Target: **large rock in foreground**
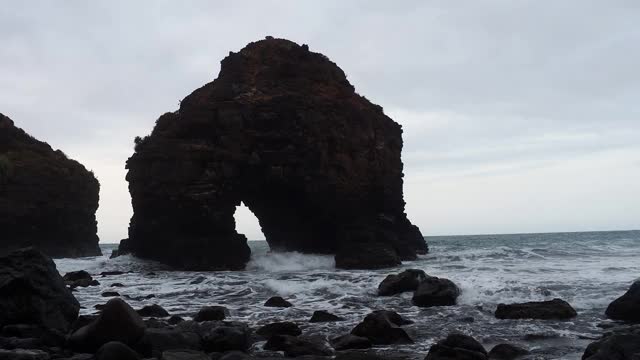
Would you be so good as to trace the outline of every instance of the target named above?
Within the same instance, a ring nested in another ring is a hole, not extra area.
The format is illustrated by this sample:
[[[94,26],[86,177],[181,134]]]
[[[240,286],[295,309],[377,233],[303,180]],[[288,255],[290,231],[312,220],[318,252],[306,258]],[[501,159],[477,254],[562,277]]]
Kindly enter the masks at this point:
[[[78,162],[70,159],[60,150],[55,151],[46,143],[37,140],[14,125],[13,121],[0,113],[0,253],[28,246],[35,246],[46,254],[53,257],[70,257],[93,256],[101,254],[98,244],[97,227],[95,213],[98,207],[99,184],[94,175]]]
[[[357,94],[341,69],[322,54],[311,52],[307,46],[271,37],[252,43],[237,53],[232,53],[222,61],[218,78],[198,89],[182,100],[178,111],[161,115],[150,136],[136,139],[136,151],[127,163],[129,188],[134,211],[125,248],[140,257],[154,259],[183,269],[242,269],[251,256],[245,236],[237,233],[233,215],[237,206],[243,201],[257,217],[271,249],[316,253],[336,254],[336,266],[347,268],[377,268],[395,266],[401,261],[427,252],[427,246],[418,228],[410,223],[404,211],[401,152],[402,146],[401,126],[385,115],[380,107]]]
[[[633,323],[640,323],[640,279],[639,281],[634,282],[628,291],[622,296],[611,303],[606,310],[606,315],[610,318],[616,320],[620,320]]]
[[[640,326],[636,325],[628,328],[620,328],[604,334],[602,338],[590,344],[585,351],[582,357],[583,360],[633,360],[640,359]]]
[[[0,327],[11,324],[33,324],[66,332],[77,318],[80,307],[79,303],[67,288],[53,261],[34,248],[27,248],[14,251],[7,255],[0,257]]]

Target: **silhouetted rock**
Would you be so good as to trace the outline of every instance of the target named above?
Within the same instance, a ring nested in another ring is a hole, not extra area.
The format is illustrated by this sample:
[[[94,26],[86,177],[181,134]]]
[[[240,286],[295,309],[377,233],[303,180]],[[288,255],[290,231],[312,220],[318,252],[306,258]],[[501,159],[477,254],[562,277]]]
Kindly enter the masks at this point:
[[[275,335],[283,335],[298,336],[302,334],[302,332],[298,325],[292,322],[275,322],[263,326],[257,329],[256,334],[268,338]]]
[[[169,328],[146,328],[143,335],[132,347],[146,357],[159,357],[164,351],[171,350],[181,349],[198,350],[202,350],[201,336],[194,331],[190,331],[181,329]]]
[[[354,349],[366,349],[372,347],[372,343],[368,338],[354,335],[350,334],[345,335],[331,339],[331,343],[335,350],[339,351],[343,350]]]
[[[427,278],[427,274],[423,270],[417,269],[408,269],[400,273],[388,275],[378,286],[378,296],[389,296],[404,292],[415,291],[421,283]]]
[[[78,316],[80,306],[78,302],[66,286],[54,263],[50,258],[33,248],[27,248],[14,251],[4,256],[0,256],[0,309],[0,326],[12,324],[32,324],[65,331],[69,329]]]
[[[456,304],[457,297],[460,295],[460,289],[449,279],[427,276],[426,279],[422,280],[414,293],[412,300],[413,304],[420,307],[447,306],[451,306]]]
[[[153,305],[148,305],[138,310],[137,311],[138,314],[143,317],[167,317],[171,315],[165,310],[165,309],[160,306],[156,304],[151,304]]]
[[[205,281],[206,279],[206,277],[202,276],[198,276],[193,280],[189,283],[193,285],[199,284]]]
[[[354,335],[367,338],[375,345],[404,344],[409,344],[414,342],[405,331],[399,326],[411,323],[410,321],[404,319],[398,314],[392,311],[378,310],[367,315],[364,320],[355,327],[350,333]]]
[[[223,306],[207,306],[199,310],[197,314],[192,319],[197,322],[208,321],[224,320],[229,312],[227,308]]]
[[[176,315],[173,315],[168,319],[168,323],[171,325],[175,325],[184,321],[186,321],[181,317]]]
[[[264,306],[269,307],[283,307],[285,308],[293,306],[291,303],[279,296],[275,296],[270,298],[265,302]]]
[[[93,352],[105,343],[112,341],[118,341],[126,344],[130,346],[134,345],[143,335],[145,331],[145,325],[142,319],[129,305],[119,298],[112,298],[105,305],[97,319],[75,331],[69,338],[69,343],[73,349],[81,351]]]
[[[488,354],[489,360],[514,360],[526,355],[529,354],[529,351],[520,347],[509,344],[499,344],[494,346]]]
[[[320,311],[314,311],[310,320],[310,322],[314,323],[321,322],[333,322],[342,321],[345,319],[343,318],[335,315],[323,310],[318,310]]]
[[[332,349],[321,337],[305,337],[307,338],[287,335],[275,335],[270,337],[264,346],[265,350],[283,351],[285,356],[290,357],[297,357],[307,355],[328,356],[334,354]]]
[[[99,184],[94,175],[78,162],[70,159],[60,150],[55,151],[46,143],[37,140],[15,126],[12,120],[0,113],[0,228],[2,232],[0,247],[0,254],[23,247],[33,246],[52,257],[76,257],[101,255],[98,244],[97,227],[95,213],[98,207]]]
[[[440,341],[431,347],[425,359],[426,360],[487,360],[487,352],[481,344],[471,337],[463,334],[449,334],[446,339]]]
[[[130,223],[127,247],[136,256],[154,259],[183,269],[243,269],[251,256],[245,236],[237,233],[233,216],[236,208],[243,201],[258,218],[267,241],[272,249],[315,253],[336,254],[336,266],[346,268],[377,268],[394,266],[404,259],[412,259],[428,250],[419,229],[411,224],[404,211],[401,152],[402,148],[402,127],[385,115],[381,108],[356,93],[343,71],[326,57],[288,40],[270,38],[249,44],[239,52],[231,54],[222,61],[218,78],[198,89],[182,100],[178,111],[161,115],[149,137],[136,139],[136,151],[127,162],[129,187],[134,213]]]
[[[501,319],[542,319],[546,320],[555,319],[560,320],[569,319],[577,316],[576,311],[566,302],[560,299],[554,299],[549,301],[535,302],[531,302],[516,304],[499,304],[495,313],[496,318]]]
[[[217,327],[209,331],[203,336],[202,343],[205,351],[210,352],[243,351],[247,351],[251,345],[251,334],[248,326],[241,324],[230,324]]]
[[[635,360],[640,357],[640,326],[635,326],[626,328],[616,329],[603,335],[601,339],[590,344],[586,349],[582,357],[583,360]]]
[[[137,360],[141,359],[139,355],[133,350],[129,347],[121,342],[113,341],[114,342],[109,342],[100,347],[97,352],[95,356],[95,360]]]
[[[640,323],[640,279],[639,281],[634,282],[627,292],[619,298],[615,300],[607,307],[606,312],[607,317],[615,320],[619,320],[634,323]]]

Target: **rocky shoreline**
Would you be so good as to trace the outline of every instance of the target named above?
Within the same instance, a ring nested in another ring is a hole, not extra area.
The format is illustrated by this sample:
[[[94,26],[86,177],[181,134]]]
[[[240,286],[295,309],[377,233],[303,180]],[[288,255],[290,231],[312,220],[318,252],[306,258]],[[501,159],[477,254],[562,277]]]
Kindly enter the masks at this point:
[[[97,285],[98,280],[87,272],[79,271],[60,276],[51,260],[35,249],[24,249],[0,258],[0,292],[6,295],[0,301],[0,359],[71,359],[76,360],[87,359],[164,359],[168,360],[209,359],[261,359],[289,357],[301,357],[307,359],[418,359],[539,359],[536,354],[512,344],[498,344],[489,350],[473,338],[463,333],[453,333],[439,341],[423,354],[408,353],[401,348],[417,340],[416,335],[404,329],[413,322],[421,322],[419,318],[408,319],[391,310],[376,310],[367,315],[348,333],[324,334],[306,333],[300,322],[278,321],[255,327],[246,323],[235,321],[226,307],[212,304],[189,316],[175,316],[156,304],[135,310],[118,294],[103,294],[108,300],[95,314],[78,316],[80,305],[72,294],[73,289]],[[586,348],[582,359],[631,359],[640,354],[640,330],[634,317],[640,309],[640,298],[636,290],[640,283],[636,282],[628,292],[612,303],[606,314],[619,320],[604,335]],[[378,293],[380,297],[396,296],[404,292],[413,292],[416,307],[456,306],[458,287],[446,279],[431,277],[418,268],[387,276],[379,285]],[[498,305],[495,318],[535,318],[547,321],[565,321],[579,315],[564,301],[557,299],[553,301]],[[331,324],[344,319],[319,308],[307,321]],[[283,297],[264,299],[266,307],[287,308],[296,306]],[[103,272],[99,281],[106,281],[118,272]],[[115,282],[112,287],[127,287]]]

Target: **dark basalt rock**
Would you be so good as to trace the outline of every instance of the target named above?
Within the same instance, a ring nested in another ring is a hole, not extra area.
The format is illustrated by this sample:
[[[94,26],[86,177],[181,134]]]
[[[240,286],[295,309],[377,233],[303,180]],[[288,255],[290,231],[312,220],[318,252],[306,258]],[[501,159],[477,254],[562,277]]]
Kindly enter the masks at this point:
[[[414,293],[412,300],[413,304],[420,307],[447,306],[451,306],[456,304],[457,297],[460,295],[460,290],[453,282],[447,279],[429,276],[421,282]]]
[[[550,319],[564,320],[572,318],[577,316],[576,311],[566,302],[560,299],[552,299],[554,300],[539,302],[531,302],[516,304],[499,304],[495,313],[496,318],[501,319],[535,319],[552,320]]]
[[[529,354],[529,351],[520,347],[509,344],[499,344],[494,346],[488,354],[489,360],[514,360],[526,355]]]
[[[269,338],[275,335],[281,335],[298,336],[302,334],[302,332],[298,325],[292,322],[275,322],[263,326],[257,329],[256,334],[266,338]]]
[[[67,331],[78,316],[80,306],[78,302],[66,286],[54,263],[50,258],[33,248],[27,248],[14,251],[4,256],[0,256],[0,326],[12,324],[26,324],[39,325],[49,328]]]
[[[343,350],[354,349],[365,349],[373,347],[371,341],[367,338],[349,334],[335,338],[331,339],[331,343],[335,350],[339,351]]]
[[[351,332],[351,334],[369,339],[373,344],[378,345],[401,344],[410,344],[414,342],[407,333],[400,326],[411,323],[411,321],[405,320],[398,314],[392,311],[378,310],[367,315],[364,320],[355,327]]]
[[[270,337],[264,346],[265,350],[283,351],[285,356],[290,357],[296,357],[308,355],[327,356],[334,354],[332,348],[327,344],[325,340],[319,337],[309,337],[305,338],[301,337],[285,335],[275,335]]]
[[[102,254],[98,245],[97,226],[95,214],[98,207],[99,184],[95,176],[79,163],[66,157],[64,153],[59,150],[54,151],[48,144],[37,140],[15,126],[12,120],[0,113],[0,228],[2,232],[0,243],[0,254],[23,247],[33,246],[52,257],[69,257],[96,256]]]
[[[619,298],[615,300],[607,307],[606,312],[607,317],[614,320],[619,320],[632,323],[640,323],[640,280],[634,282],[627,292]]]
[[[616,329],[603,335],[601,339],[589,344],[582,357],[583,360],[633,360],[640,359],[640,326],[632,326],[632,327]]]
[[[152,304],[154,305],[149,305],[145,306],[137,311],[138,314],[143,317],[167,317],[171,315],[165,310],[165,309],[160,306],[156,304]]]
[[[323,310],[318,310],[320,311],[314,311],[311,318],[309,322],[313,323],[322,322],[331,322],[344,321],[345,319],[341,317],[335,315]]]
[[[481,344],[473,338],[469,336],[461,334],[449,334],[446,339],[440,341],[431,347],[425,359],[426,360],[488,360],[487,352]]]
[[[388,275],[378,286],[378,296],[389,296],[404,292],[415,291],[422,282],[427,279],[428,275],[423,270],[417,269],[408,269],[400,273]]]
[[[270,298],[265,302],[264,306],[269,307],[281,307],[286,308],[294,306],[291,303],[279,296],[275,296]]]
[[[135,344],[143,335],[145,331],[145,325],[142,319],[129,305],[119,298],[113,298],[106,303],[101,313],[96,320],[78,329],[70,336],[69,341],[70,346],[75,350],[91,352],[96,350],[105,343],[112,341],[118,341],[131,346]]]
[[[163,328],[147,328],[140,340],[132,347],[137,351],[146,357],[159,357],[164,351],[171,350],[181,349],[198,350],[202,349],[201,339],[200,335],[193,331],[185,331],[181,329]]]
[[[115,342],[109,342],[100,347],[97,352],[95,356],[95,360],[137,360],[142,359],[136,352],[126,345],[120,342],[113,341]]]
[[[243,351],[246,352],[251,345],[251,333],[249,327],[243,324],[236,324],[234,325],[226,325],[214,328],[203,336],[202,343],[205,351],[210,352]]]
[[[215,321],[224,320],[229,313],[228,309],[223,306],[207,306],[198,311],[198,313],[192,319],[197,322],[210,321]]]
[[[394,266],[404,259],[413,259],[429,250],[420,231],[410,223],[404,211],[401,152],[402,148],[401,127],[383,113],[382,109],[356,93],[343,71],[326,57],[288,40],[269,38],[248,45],[238,53],[232,53],[222,61],[218,78],[198,89],[182,100],[178,111],[161,115],[150,136],[136,139],[136,151],[127,162],[129,187],[134,212],[129,229],[129,239],[123,248],[140,257],[154,259],[179,268],[196,270],[243,269],[251,254],[245,236],[237,233],[233,216],[236,207],[243,201],[258,218],[267,241],[272,249],[315,253],[336,254],[336,266],[346,268],[377,268]]]

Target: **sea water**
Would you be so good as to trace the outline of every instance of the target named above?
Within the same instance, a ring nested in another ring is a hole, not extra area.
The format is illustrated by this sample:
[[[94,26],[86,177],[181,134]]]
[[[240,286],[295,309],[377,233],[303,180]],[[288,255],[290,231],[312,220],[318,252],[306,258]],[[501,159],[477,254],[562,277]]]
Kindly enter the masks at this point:
[[[609,322],[604,315],[607,305],[626,291],[633,281],[640,277],[640,231],[621,231],[617,232],[599,232],[425,237],[430,247],[430,253],[396,268],[371,271],[349,271],[336,269],[333,256],[270,252],[265,241],[251,241],[252,257],[245,271],[193,272],[173,271],[160,264],[127,256],[109,259],[114,244],[101,244],[104,256],[78,259],[57,259],[56,263],[60,273],[76,270],[86,270],[93,274],[116,270],[128,272],[117,276],[95,277],[101,285],[76,289],[75,294],[82,306],[81,314],[95,313],[94,305],[107,302],[101,293],[108,290],[120,292],[135,309],[150,304],[159,304],[172,314],[188,317],[205,305],[224,305],[232,311],[229,319],[247,322],[254,326],[284,320],[297,322],[306,334],[320,334],[329,337],[346,334],[373,309],[393,309],[416,323],[404,327],[417,343],[379,348],[380,352],[405,353],[408,358],[423,359],[431,345],[451,332],[457,331],[473,336],[487,347],[506,342],[528,348],[536,359],[579,359],[588,343],[600,336]],[[406,268],[419,268],[433,276],[448,278],[462,289],[457,306],[422,309],[411,305],[411,292],[390,297],[377,297],[377,287],[387,274],[399,272]],[[566,300],[578,311],[578,317],[568,321],[530,320],[497,320],[494,315],[497,304],[549,300],[554,298]],[[343,317],[346,321],[331,323],[308,323],[314,310],[325,310]],[[293,303],[294,307],[283,309],[262,306],[268,297],[279,295]],[[190,283],[200,276],[204,280],[196,285]],[[126,287],[110,287],[115,282],[123,283]]]

